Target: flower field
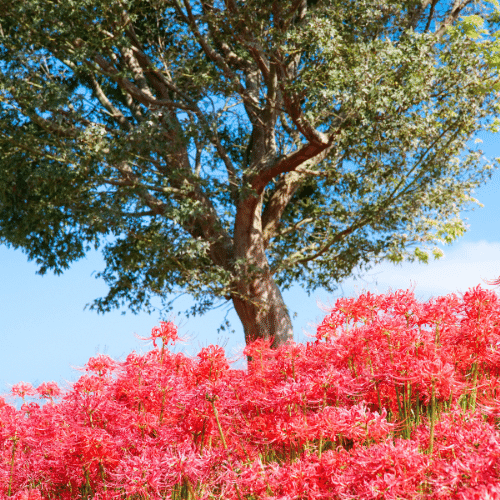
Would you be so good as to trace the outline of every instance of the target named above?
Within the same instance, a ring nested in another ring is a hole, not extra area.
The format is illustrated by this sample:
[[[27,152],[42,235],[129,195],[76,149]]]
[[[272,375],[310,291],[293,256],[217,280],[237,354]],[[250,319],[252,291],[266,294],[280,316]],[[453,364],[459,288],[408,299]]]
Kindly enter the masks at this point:
[[[64,393],[52,382],[35,388],[22,382],[13,387],[11,394],[23,398],[35,395],[48,400],[43,406],[25,402],[19,411],[0,398],[0,498],[31,499],[222,499],[227,500],[358,499],[500,499],[500,301],[496,294],[477,287],[458,297],[454,294],[419,303],[411,291],[339,299],[318,328],[315,341],[305,344],[289,343],[273,351],[265,340],[247,346],[244,353],[252,357],[247,370],[232,370],[222,348],[213,345],[203,349],[194,359],[168,349],[169,344],[178,341],[176,326],[169,321],[152,330],[153,349],[143,355],[131,354],[121,363],[101,354],[87,362],[86,373]]]

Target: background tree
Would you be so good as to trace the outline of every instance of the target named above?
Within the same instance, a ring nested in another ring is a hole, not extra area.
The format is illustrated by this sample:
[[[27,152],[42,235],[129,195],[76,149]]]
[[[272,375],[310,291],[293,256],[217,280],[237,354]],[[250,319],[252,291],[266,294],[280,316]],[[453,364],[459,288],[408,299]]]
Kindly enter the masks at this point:
[[[179,290],[192,295],[198,302],[188,313],[205,313],[220,299],[231,300],[244,327],[246,341],[274,335],[276,345],[292,337],[292,323],[280,291],[298,280],[309,293],[319,287],[332,291],[359,266],[360,270],[382,261],[429,260],[426,243],[451,242],[466,230],[459,211],[474,201],[472,190],[490,177],[493,166],[481,158],[481,151],[466,150],[466,143],[495,111],[497,70],[484,60],[484,54],[461,30],[447,31],[463,13],[485,17],[483,2],[457,1],[263,0],[3,0],[0,20],[0,242],[23,250],[39,264],[41,275],[50,269],[59,274],[92,247],[102,246],[107,268],[99,274],[110,287],[108,294],[91,305],[101,313],[127,303],[133,312],[151,308],[151,298],[158,295],[171,310],[168,295]]]

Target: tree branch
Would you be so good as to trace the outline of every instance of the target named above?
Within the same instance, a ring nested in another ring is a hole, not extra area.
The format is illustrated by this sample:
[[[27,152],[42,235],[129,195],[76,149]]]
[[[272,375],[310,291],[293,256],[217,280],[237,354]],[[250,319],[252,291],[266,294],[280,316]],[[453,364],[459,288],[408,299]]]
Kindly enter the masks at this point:
[[[414,11],[410,15],[405,29],[411,28],[415,29],[422,15],[430,4],[440,0],[422,0],[420,5],[416,6]]]
[[[281,112],[280,117],[280,121],[284,130],[292,139],[296,147],[298,148],[301,146],[302,142],[300,137],[300,133],[295,129],[288,125],[286,121],[286,114]]]
[[[16,146],[21,150],[27,151],[39,157],[45,157],[51,160],[60,162],[64,164],[69,164],[68,160],[64,158],[55,156],[50,154],[43,150],[38,150],[25,144],[24,142],[22,143],[7,135],[0,131],[0,137],[3,137],[6,141]]]
[[[428,32],[429,29],[434,15],[435,10],[435,6],[436,6],[439,0],[432,0],[431,6],[426,25],[424,29],[425,32]]]
[[[444,34],[449,26],[455,21],[456,21],[458,17],[468,4],[472,3],[475,0],[465,0],[461,1],[459,0],[455,0],[453,6],[450,10],[445,19],[435,33],[436,38],[441,38]]]
[[[27,99],[19,96],[15,91],[15,89],[11,89],[12,94],[22,112],[43,129],[58,136],[73,139],[77,138],[80,132],[73,126],[66,128],[58,125],[54,122],[40,116],[35,112],[29,112],[31,106]],[[8,100],[0,95],[0,101],[6,101]]]
[[[236,196],[237,184],[236,171],[225,149],[220,142],[216,133],[212,132],[211,128],[207,121],[205,116],[199,108],[195,101],[190,98],[174,84],[170,82],[159,72],[152,70],[153,66],[149,58],[144,52],[138,40],[132,23],[126,11],[123,16],[128,23],[127,35],[134,45],[132,50],[135,52],[136,59],[142,69],[143,73],[139,77],[145,75],[150,78],[152,84],[162,97],[162,101],[156,100],[157,104],[166,100],[171,101],[171,107],[193,112],[204,126],[210,137],[211,142],[215,147],[226,167],[228,174],[230,189],[233,195]],[[183,100],[185,104],[174,103],[168,96],[167,89],[176,94]],[[189,25],[190,20],[186,19],[184,15],[176,5],[177,9],[181,14]],[[199,157],[195,168],[195,173],[199,166]],[[191,12],[191,21],[195,24],[194,17]],[[133,61],[130,53],[129,55],[129,61]]]
[[[281,231],[279,231],[279,236],[283,236],[290,233],[291,232],[295,232],[302,226],[309,223],[314,222],[314,218],[309,217],[301,220],[289,227]]]
[[[322,160],[330,152],[333,147],[333,136],[330,143],[322,144],[307,144],[296,151],[279,159],[273,164],[255,175],[251,183],[253,188],[260,195],[268,183],[281,174],[293,171],[306,162],[324,153],[323,155],[319,157],[318,162]]]
[[[114,66],[107,62],[105,58],[100,55],[95,55],[95,61],[101,69],[103,74],[114,79],[125,91],[136,99],[140,103],[149,108],[157,108],[165,107],[169,109],[174,109],[191,110],[192,108],[180,103],[175,102],[169,99],[157,99],[153,97],[150,92],[146,93],[136,85],[131,82],[127,79],[119,76],[119,72]]]
[[[115,107],[107,97],[101,87],[97,81],[93,72],[89,71],[87,75],[99,101],[108,111],[112,117],[116,119],[123,128],[128,131],[132,130],[132,126],[130,123],[119,109]]]
[[[278,75],[281,94],[283,99],[283,103],[287,113],[298,130],[306,139],[310,144],[327,145],[329,141],[329,139],[327,135],[315,129],[305,118],[301,108],[300,102],[303,96],[299,95],[291,96],[285,91],[284,84],[287,78],[287,74],[288,70],[281,63],[276,65]]]
[[[125,217],[138,217],[153,216],[157,215],[154,211],[150,210],[152,211],[138,212],[129,213],[127,212],[119,212],[119,215]]]
[[[209,44],[205,38],[200,32],[196,23],[189,0],[183,0],[187,13],[187,17],[179,7],[176,1],[174,4],[177,11],[188,25],[195,36],[206,55],[224,72],[225,76],[235,84],[238,92],[241,96],[245,104],[258,108],[258,98],[256,101],[244,87],[238,77],[227,64],[223,57],[220,56]]]
[[[296,258],[306,254],[309,251],[315,250],[319,246],[315,243],[301,249],[300,251],[296,252],[286,259],[281,260],[276,266],[271,267],[271,272],[273,275],[283,269],[288,268],[298,263],[302,264],[312,260],[314,260],[321,256],[335,244],[339,242],[359,228],[366,224],[366,221],[355,223],[349,228],[336,234],[333,238],[327,239],[317,252],[308,257]]]
[[[211,37],[223,53],[225,58],[229,63],[231,65],[236,67],[241,70],[248,69],[251,65],[247,60],[237,55],[226,42],[222,41],[219,37],[220,33],[220,29],[216,27],[208,20],[207,20],[210,30]],[[226,4],[228,11],[234,16],[238,14],[238,8],[233,0],[228,0]],[[213,4],[209,4],[206,0],[201,1],[202,8],[204,13],[208,12],[212,13],[214,11]]]
[[[320,172],[309,170],[308,167],[316,165],[325,159],[330,152],[332,147],[326,149],[312,159],[302,164],[293,171],[289,172],[284,178],[279,181],[273,194],[266,207],[262,216],[262,223],[264,244],[266,248],[269,244],[270,240],[275,236],[283,213],[293,196],[304,180],[309,175],[329,177],[331,174],[327,172]]]
[[[188,195],[186,192],[176,188],[170,187],[163,187],[151,186],[135,181],[130,177],[119,180],[107,178],[103,179],[103,183],[119,187],[137,187],[149,191],[149,190],[165,194],[174,194],[180,197],[187,197]],[[123,171],[123,168],[118,170]],[[135,177],[136,179],[139,177]]]
[[[195,101],[191,99],[188,95],[183,92],[174,84],[166,79],[164,75],[159,71],[155,70],[153,64],[143,49],[137,37],[132,23],[125,11],[124,16],[129,23],[127,31],[127,35],[133,45],[131,49],[137,62],[142,70],[142,75],[148,78],[151,84],[163,99],[169,100],[180,109],[194,111],[195,107]],[[184,101],[183,105],[174,102],[169,96],[168,90],[174,93]]]

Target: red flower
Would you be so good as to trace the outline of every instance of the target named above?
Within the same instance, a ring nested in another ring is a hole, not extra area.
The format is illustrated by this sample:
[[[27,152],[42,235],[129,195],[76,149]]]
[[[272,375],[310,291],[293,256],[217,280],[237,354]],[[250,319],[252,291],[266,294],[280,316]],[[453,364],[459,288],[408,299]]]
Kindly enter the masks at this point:
[[[13,395],[21,397],[24,401],[25,396],[33,396],[36,394],[34,389],[32,385],[29,383],[23,382],[19,382],[12,387],[11,391]]]
[[[198,367],[198,375],[209,380],[215,381],[221,378],[224,373],[229,369],[229,365],[225,356],[224,348],[217,346],[211,345],[206,348],[203,348],[198,355],[200,359]]]
[[[49,382],[47,383],[43,383],[38,387],[37,387],[36,391],[42,399],[43,398],[49,398],[52,400],[53,397],[58,397],[61,393],[61,392],[56,382]]]
[[[116,363],[113,359],[106,355],[99,354],[96,358],[91,357],[85,366],[86,366],[86,371],[91,371],[97,373],[101,376],[106,375],[107,371],[111,371],[116,367]]]
[[[499,276],[496,280],[490,281],[485,281],[487,284],[492,285],[500,285],[500,278]]]
[[[166,322],[160,321],[160,327],[154,327],[152,330],[152,334],[150,338],[152,338],[154,346],[156,347],[156,339],[161,338],[165,347],[171,341],[173,345],[179,338],[177,332],[177,327],[171,322]]]

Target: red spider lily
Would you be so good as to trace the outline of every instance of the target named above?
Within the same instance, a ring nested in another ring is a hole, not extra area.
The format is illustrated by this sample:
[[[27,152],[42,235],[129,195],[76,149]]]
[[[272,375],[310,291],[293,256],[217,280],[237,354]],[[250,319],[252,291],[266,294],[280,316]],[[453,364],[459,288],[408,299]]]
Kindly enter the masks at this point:
[[[465,385],[457,376],[454,366],[438,358],[433,360],[428,359],[420,360],[416,365],[415,370],[411,378],[412,381],[417,383],[420,390],[420,395],[424,397],[424,402],[428,403],[431,396],[431,388],[435,387],[435,396],[437,400],[449,400],[451,395],[456,396],[465,390]]]
[[[446,342],[447,336],[459,325],[459,321],[461,316],[462,302],[456,294],[450,294],[444,297],[434,297],[427,303],[423,305],[418,323],[419,326],[434,326],[433,333],[435,342],[442,344]]]
[[[49,382],[47,383],[43,383],[35,389],[41,398],[49,398],[52,400],[53,397],[61,396],[61,391],[56,382]]]
[[[326,438],[334,442],[340,437],[357,443],[361,443],[369,441],[380,441],[389,437],[390,433],[394,430],[394,425],[386,421],[387,413],[385,410],[380,416],[377,412],[371,412],[366,406],[364,402],[349,409],[343,408],[326,407],[323,411],[306,416],[302,415],[291,422],[290,429],[298,436],[305,440],[310,440]]]
[[[13,500],[42,500],[42,496],[40,491],[37,487],[36,489],[26,489],[18,492],[13,498]]]
[[[276,354],[276,351],[272,349],[273,337],[268,339],[258,339],[248,344],[243,351],[243,355],[252,357],[253,358],[261,360],[268,359],[272,357]]]
[[[104,500],[131,497],[247,500],[254,499],[441,499],[497,498],[500,490],[500,433],[498,429],[498,359],[500,303],[488,292],[476,288],[462,297],[448,296],[419,304],[408,290],[383,296],[369,294],[336,303],[340,309],[332,310],[315,342],[302,345],[291,342],[272,351],[265,341],[247,346],[253,359],[248,370],[231,370],[221,347],[213,346],[203,349],[195,359],[158,348],[143,355],[132,354],[122,363],[100,356],[89,360],[86,367],[100,376],[83,375],[56,404],[46,405],[24,404],[19,412],[11,405],[0,404],[0,498],[74,498],[82,496]],[[46,383],[36,390],[43,397],[55,396],[59,389],[55,383]],[[174,328],[160,327],[155,334],[167,343],[177,335]],[[12,392],[21,397],[31,394],[32,386],[21,383]],[[115,377],[104,377],[112,368]]]
[[[171,322],[160,322],[160,327],[155,327],[152,329],[152,333],[151,337],[153,341],[154,346],[156,347],[156,339],[161,338],[164,346],[167,346],[171,341],[173,345],[179,338],[177,332],[177,327]]]
[[[156,343],[157,339],[162,339],[162,351],[171,341],[173,345],[178,341],[183,341],[183,339],[178,336],[178,330],[176,325],[170,321],[166,322],[160,321],[160,327],[153,327],[150,337],[144,337],[136,336],[141,340],[152,340],[155,348],[158,347]]]
[[[417,492],[425,480],[429,459],[420,453],[414,443],[407,441],[399,440],[389,441],[376,444],[368,448],[360,447],[355,448],[351,454],[343,457],[343,466],[334,470],[324,462],[326,471],[329,476],[329,482],[333,488],[338,498],[346,499],[351,498],[375,499],[422,498]]]
[[[17,396],[21,397],[24,401],[25,396],[32,396],[36,395],[36,393],[33,387],[30,383],[23,382],[19,382],[13,386],[11,390],[11,394]]]
[[[468,320],[480,320],[486,316],[490,315],[492,313],[496,313],[498,316],[498,305],[500,301],[499,297],[493,292],[488,290],[484,290],[479,286],[471,289],[464,294],[463,299],[465,307],[465,313]]]
[[[98,374],[100,376],[104,376],[110,371],[114,370],[117,365],[113,359],[106,355],[99,354],[96,358],[91,357],[85,366],[86,371],[91,371]]]
[[[500,277],[498,277],[498,278],[492,281],[485,281],[487,284],[492,285],[500,285]]]
[[[469,412],[465,413],[457,408],[448,413],[444,414],[436,424],[435,441],[434,445],[435,453],[431,473],[428,478],[428,482],[433,485],[437,498],[475,498],[475,492],[487,489],[490,485],[495,487],[492,491],[500,486],[500,482],[498,473],[500,465],[500,441],[498,433],[494,426],[484,421],[481,415]],[[415,435],[415,441],[423,447],[427,445],[429,437],[428,429],[420,428]]]
[[[211,345],[206,348],[203,348],[197,356],[199,359],[197,374],[198,378],[215,381],[221,378],[225,372],[229,369],[229,365],[225,357],[224,349],[218,346]]]
[[[73,384],[74,391],[81,393],[95,393],[104,390],[105,386],[104,380],[99,377],[83,375],[77,382]]]

